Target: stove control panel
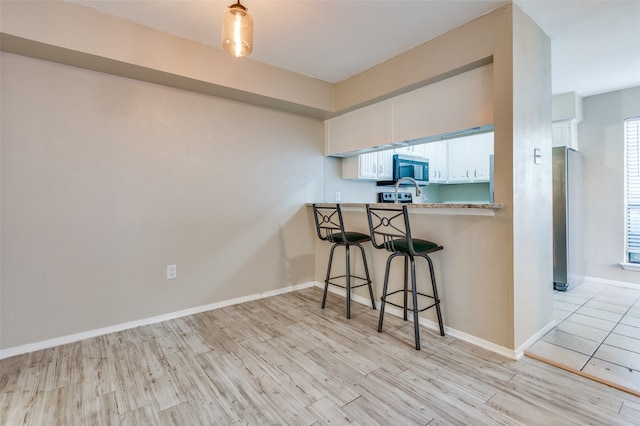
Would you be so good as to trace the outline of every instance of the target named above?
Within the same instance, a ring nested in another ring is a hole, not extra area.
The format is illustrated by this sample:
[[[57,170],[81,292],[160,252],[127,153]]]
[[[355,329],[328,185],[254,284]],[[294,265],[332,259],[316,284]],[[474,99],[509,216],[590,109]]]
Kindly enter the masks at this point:
[[[378,195],[378,203],[394,203],[395,199],[394,200],[395,194],[394,192],[379,192]],[[398,192],[398,203],[412,203],[412,193],[408,192]]]

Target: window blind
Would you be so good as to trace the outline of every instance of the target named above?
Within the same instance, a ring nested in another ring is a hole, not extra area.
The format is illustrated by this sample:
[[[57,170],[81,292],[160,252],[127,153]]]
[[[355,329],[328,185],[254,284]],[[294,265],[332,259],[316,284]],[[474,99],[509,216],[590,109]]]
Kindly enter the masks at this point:
[[[640,263],[640,117],[625,119],[625,145],[626,179],[625,185],[626,189],[626,229],[627,255],[629,263]]]

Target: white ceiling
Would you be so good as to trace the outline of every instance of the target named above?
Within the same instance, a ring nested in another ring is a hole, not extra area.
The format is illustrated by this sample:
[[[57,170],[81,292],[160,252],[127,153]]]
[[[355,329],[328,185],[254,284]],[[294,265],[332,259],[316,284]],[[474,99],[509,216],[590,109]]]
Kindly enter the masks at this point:
[[[502,0],[241,0],[254,18],[254,51],[248,58],[333,83],[343,80],[495,9],[509,1]],[[640,0],[614,1],[579,0],[563,1],[537,0],[515,0],[518,4],[552,39],[552,87],[555,94],[575,91],[584,96],[640,85],[640,56],[637,51],[640,38]],[[236,0],[67,0],[166,32],[219,48],[220,43],[222,12]]]

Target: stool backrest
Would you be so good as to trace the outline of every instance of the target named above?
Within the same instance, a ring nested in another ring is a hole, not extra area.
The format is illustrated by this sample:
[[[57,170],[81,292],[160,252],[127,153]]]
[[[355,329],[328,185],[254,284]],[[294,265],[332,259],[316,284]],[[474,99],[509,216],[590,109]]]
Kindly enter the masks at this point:
[[[334,204],[319,206],[317,204],[313,204],[314,216],[318,237],[322,240],[334,242],[334,235],[338,234],[342,241],[346,241],[341,208],[339,204]]]
[[[413,244],[411,237],[408,214],[406,205],[401,204],[385,207],[371,207],[368,203],[366,207],[372,244],[379,249],[385,249],[391,252],[400,251],[394,246],[398,240],[405,241],[404,245],[408,245],[410,253],[414,253]]]

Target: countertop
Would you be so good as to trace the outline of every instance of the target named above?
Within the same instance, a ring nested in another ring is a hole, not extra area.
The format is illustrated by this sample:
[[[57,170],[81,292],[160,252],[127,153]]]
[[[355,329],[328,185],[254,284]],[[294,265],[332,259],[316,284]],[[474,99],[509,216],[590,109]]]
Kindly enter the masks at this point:
[[[503,208],[503,203],[406,203],[410,213],[442,214],[461,215],[494,215],[495,211]],[[366,204],[368,204],[373,207],[382,207],[396,205],[392,203],[344,203],[340,203],[343,210],[347,210],[351,209],[356,210],[365,209]],[[337,203],[316,203],[317,205],[322,206],[332,205]],[[312,206],[314,203],[308,203],[308,206]]]

